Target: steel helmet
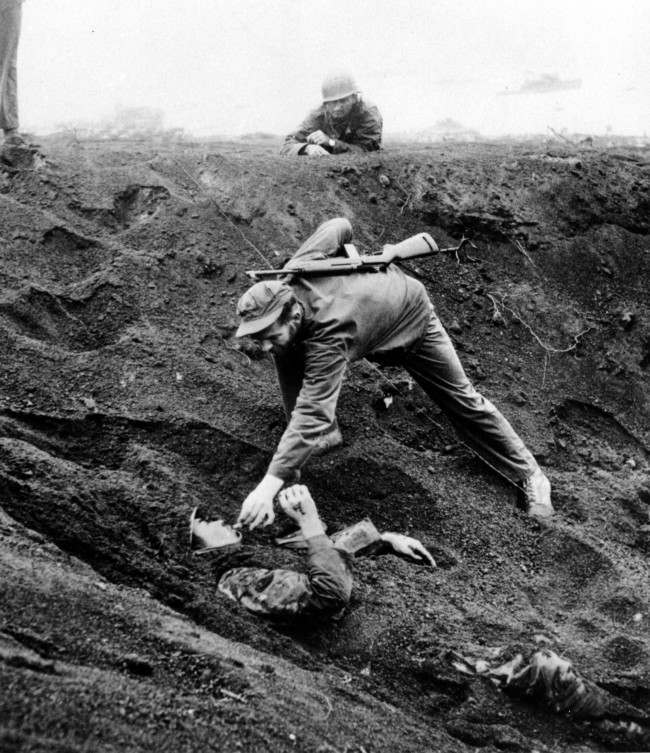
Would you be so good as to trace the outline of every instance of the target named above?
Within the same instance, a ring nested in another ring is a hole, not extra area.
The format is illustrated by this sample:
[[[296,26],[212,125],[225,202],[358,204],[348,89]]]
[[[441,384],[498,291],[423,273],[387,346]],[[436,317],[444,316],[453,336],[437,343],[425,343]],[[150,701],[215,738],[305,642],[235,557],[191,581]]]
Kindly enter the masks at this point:
[[[347,72],[341,71],[328,74],[325,78],[322,84],[322,96],[323,102],[328,102],[344,98],[358,91],[358,87],[352,75]]]

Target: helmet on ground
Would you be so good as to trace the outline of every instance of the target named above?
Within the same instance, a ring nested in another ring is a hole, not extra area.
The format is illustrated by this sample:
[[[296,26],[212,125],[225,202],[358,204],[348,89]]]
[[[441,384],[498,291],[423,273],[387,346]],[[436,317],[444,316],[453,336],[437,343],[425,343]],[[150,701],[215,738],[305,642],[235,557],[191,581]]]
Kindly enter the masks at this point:
[[[323,81],[322,86],[322,96],[323,102],[328,102],[344,98],[359,91],[356,81],[350,73],[343,71],[337,71],[327,75]]]

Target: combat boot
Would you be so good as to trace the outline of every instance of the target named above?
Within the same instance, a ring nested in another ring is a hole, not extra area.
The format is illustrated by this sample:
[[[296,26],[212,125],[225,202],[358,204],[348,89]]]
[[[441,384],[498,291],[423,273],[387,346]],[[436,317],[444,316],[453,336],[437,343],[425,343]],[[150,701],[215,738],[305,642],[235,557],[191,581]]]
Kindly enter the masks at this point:
[[[551,487],[549,480],[539,467],[538,467],[533,474],[523,481],[522,488],[525,500],[526,509],[529,515],[541,519],[550,518],[554,512],[550,497]]]

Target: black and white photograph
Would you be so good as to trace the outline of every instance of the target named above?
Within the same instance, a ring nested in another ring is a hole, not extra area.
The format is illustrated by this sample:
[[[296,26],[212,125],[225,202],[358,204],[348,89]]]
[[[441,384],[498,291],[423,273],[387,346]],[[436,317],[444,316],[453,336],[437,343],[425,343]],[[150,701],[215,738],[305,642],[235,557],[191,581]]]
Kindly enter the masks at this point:
[[[650,8],[647,0],[404,0],[333,0],[320,4],[293,0],[0,0],[0,753],[641,753],[650,749]]]

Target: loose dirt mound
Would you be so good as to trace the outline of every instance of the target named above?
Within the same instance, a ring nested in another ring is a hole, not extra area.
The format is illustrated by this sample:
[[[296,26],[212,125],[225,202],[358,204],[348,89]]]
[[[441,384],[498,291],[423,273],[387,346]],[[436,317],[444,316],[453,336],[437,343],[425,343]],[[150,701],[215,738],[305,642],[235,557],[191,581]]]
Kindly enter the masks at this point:
[[[0,748],[10,751],[214,750],[397,751],[644,749],[650,696],[649,582],[650,511],[650,317],[649,186],[647,153],[481,145],[424,148],[393,145],[375,156],[314,161],[279,158],[271,146],[236,142],[176,149],[104,143],[46,146],[47,162],[34,171],[5,174],[0,195],[0,571]],[[469,454],[441,415],[400,370],[356,363],[350,370],[338,410],[345,446],[311,463],[304,473],[331,531],[369,514],[379,529],[404,531],[422,539],[439,563],[434,571],[388,556],[357,560],[352,604],[341,620],[319,625],[273,626],[250,616],[216,593],[216,577],[232,564],[301,567],[300,556],[272,546],[274,529],[249,535],[236,559],[189,557],[186,534],[189,511],[199,504],[206,514],[232,519],[265,466],[284,426],[272,365],[258,350],[234,340],[236,299],[248,287],[244,270],[277,263],[325,218],[349,216],[359,245],[366,253],[426,229],[445,247],[470,234],[476,247],[462,264],[441,255],[406,266],[425,283],[472,379],[506,413],[550,474],[558,514],[548,526],[532,521],[518,508],[516,489]],[[450,650],[479,656],[534,644],[547,641],[611,694],[613,719],[600,724],[571,721],[535,704],[505,697],[489,683],[458,674],[445,658]],[[618,725],[621,712],[641,728]]]

